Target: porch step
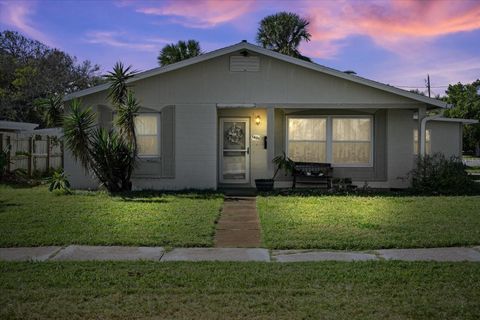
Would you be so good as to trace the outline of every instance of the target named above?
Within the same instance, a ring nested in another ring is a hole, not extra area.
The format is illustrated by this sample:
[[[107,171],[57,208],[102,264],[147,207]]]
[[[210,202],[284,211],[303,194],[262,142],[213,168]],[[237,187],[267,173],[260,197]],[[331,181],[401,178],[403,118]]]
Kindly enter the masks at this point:
[[[234,196],[245,197],[253,197],[257,195],[257,191],[256,188],[250,188],[244,187],[238,188],[234,188],[228,187],[230,188],[219,188],[219,191],[223,193],[226,196],[230,197]]]

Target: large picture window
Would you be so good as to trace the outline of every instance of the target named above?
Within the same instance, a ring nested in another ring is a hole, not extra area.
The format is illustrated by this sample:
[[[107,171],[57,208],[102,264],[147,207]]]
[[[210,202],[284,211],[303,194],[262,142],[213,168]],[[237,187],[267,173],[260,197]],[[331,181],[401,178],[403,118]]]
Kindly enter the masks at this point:
[[[135,128],[138,150],[138,155],[141,157],[156,157],[160,156],[160,115],[153,113],[146,113],[144,114],[140,114],[135,117]]]
[[[373,161],[372,159],[373,143],[373,124],[372,117],[368,116],[341,116],[305,117],[293,116],[287,118],[287,149],[288,155],[293,161],[308,162],[327,162],[339,166],[371,166]]]

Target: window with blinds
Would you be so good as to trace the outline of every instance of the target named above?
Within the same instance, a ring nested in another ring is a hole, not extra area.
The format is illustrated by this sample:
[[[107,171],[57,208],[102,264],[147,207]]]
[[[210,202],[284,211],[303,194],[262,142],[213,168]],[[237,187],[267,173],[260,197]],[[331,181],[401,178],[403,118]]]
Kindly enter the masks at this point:
[[[331,163],[338,166],[373,166],[373,118],[369,116],[304,116],[306,117],[297,116],[287,117],[287,151],[288,155],[292,160],[302,162],[324,162]]]
[[[415,128],[413,131],[413,154],[418,156],[419,152],[419,138],[418,129]],[[426,129],[425,144],[425,154],[430,155],[431,153],[431,134],[430,129]]]
[[[307,162],[326,162],[327,154],[326,144],[327,140],[326,129],[326,118],[288,118],[288,153],[289,157],[296,161]]]
[[[139,157],[160,157],[160,115],[155,113],[146,113],[144,114],[140,114],[135,117],[135,130]]]

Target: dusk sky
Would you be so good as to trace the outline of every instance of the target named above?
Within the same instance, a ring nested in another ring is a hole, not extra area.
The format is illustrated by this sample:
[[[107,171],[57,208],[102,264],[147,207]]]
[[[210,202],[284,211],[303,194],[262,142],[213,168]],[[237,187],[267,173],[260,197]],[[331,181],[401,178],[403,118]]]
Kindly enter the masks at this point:
[[[480,1],[443,0],[433,1],[399,0],[393,1],[358,1],[341,0],[337,1],[241,0],[91,1],[26,1],[0,0],[0,30],[16,30],[29,37],[77,56],[79,60],[88,59],[102,66],[102,71],[109,70],[118,59],[141,70],[157,67],[158,51],[166,44],[180,40],[197,39],[205,52],[246,40],[254,44],[259,21],[265,16],[281,11],[295,12],[311,21],[309,29],[313,39],[301,47],[301,52],[318,63],[341,70],[354,70],[361,76],[400,87],[413,86],[423,90],[424,80],[429,72],[435,93],[443,93],[448,83],[470,82],[480,77]]]

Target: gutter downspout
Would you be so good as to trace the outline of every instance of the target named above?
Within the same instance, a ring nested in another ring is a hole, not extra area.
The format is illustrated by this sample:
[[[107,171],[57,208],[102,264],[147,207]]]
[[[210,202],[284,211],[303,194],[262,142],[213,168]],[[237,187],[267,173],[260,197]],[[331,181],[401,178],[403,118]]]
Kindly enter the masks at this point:
[[[442,114],[436,114],[438,115],[429,116],[422,118],[420,126],[420,144],[419,146],[420,156],[424,157],[423,156],[425,155],[426,137],[426,123],[431,120],[438,118],[442,116]]]

